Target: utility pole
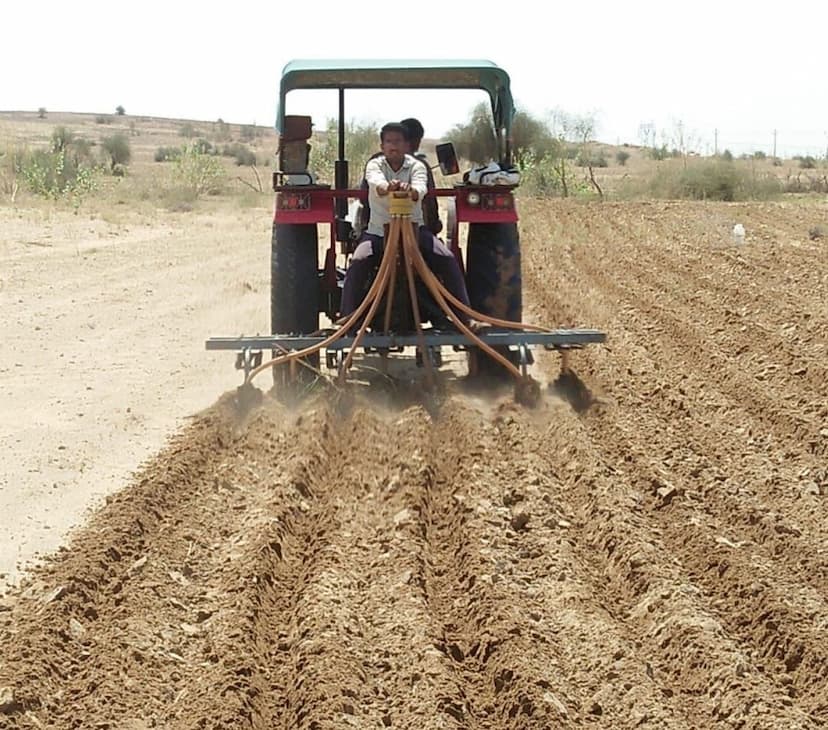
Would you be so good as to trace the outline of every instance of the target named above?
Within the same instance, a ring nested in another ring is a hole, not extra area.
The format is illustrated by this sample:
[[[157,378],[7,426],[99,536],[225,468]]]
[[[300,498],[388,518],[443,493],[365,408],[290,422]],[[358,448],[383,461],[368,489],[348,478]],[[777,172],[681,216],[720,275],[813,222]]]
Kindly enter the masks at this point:
[[[774,129],[773,134],[773,158],[776,159],[777,155],[777,131],[778,130]]]
[[[718,156],[718,128],[714,129],[714,156]]]

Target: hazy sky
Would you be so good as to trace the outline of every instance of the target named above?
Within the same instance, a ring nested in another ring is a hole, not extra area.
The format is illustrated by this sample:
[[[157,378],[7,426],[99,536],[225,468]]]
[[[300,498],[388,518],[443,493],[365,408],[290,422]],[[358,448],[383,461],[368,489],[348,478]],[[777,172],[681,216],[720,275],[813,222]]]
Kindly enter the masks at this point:
[[[567,3],[424,0],[418,3],[319,1],[222,2],[217,4],[146,0],[128,3],[85,0],[59,4],[32,0],[5,3],[0,51],[0,110],[46,109],[103,113],[123,104],[129,114],[273,124],[281,67],[293,58],[488,58],[508,70],[517,104],[540,117],[555,109],[596,115],[599,140],[639,143],[639,124],[652,121],[668,137],[679,120],[701,148],[712,147],[714,128],[719,130],[719,148],[741,152],[771,148],[776,128],[780,152],[825,155],[828,144],[828,89],[823,38],[828,27],[828,2],[796,0],[769,4],[728,0],[685,2],[631,0]],[[412,115],[422,118],[429,137],[437,137],[466,115],[483,95],[411,92],[406,96],[377,93],[348,96],[347,117],[363,121],[384,121]],[[312,114],[319,127],[336,110],[336,96],[319,92],[303,97],[288,96],[288,111]]]

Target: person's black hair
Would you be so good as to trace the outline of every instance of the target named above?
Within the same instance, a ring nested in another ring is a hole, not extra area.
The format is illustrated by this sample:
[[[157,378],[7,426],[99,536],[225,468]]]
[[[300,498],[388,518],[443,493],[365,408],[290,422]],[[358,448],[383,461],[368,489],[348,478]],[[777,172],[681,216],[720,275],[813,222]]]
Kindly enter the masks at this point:
[[[394,122],[390,122],[383,126],[380,131],[380,136],[381,142],[384,141],[385,135],[390,132],[396,132],[401,134],[406,141],[410,141],[409,129],[402,124]]]
[[[409,140],[422,140],[424,133],[424,129],[420,121],[415,118],[408,118],[401,121],[400,124],[408,130]]]

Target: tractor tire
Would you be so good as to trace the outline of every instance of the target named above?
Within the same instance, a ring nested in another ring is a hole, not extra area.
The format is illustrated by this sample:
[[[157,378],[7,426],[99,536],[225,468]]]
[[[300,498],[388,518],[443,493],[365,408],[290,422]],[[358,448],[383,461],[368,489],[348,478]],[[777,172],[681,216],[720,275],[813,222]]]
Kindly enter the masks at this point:
[[[467,250],[467,287],[472,308],[484,314],[511,321],[522,321],[522,287],[519,233],[516,223],[501,223],[491,224],[471,223],[469,227]]]
[[[271,251],[271,334],[301,335],[315,332],[319,327],[318,234],[316,224],[274,224]],[[285,385],[292,381],[289,365],[274,367],[274,384]],[[313,379],[313,372],[302,365],[293,369],[298,379],[305,383]],[[319,365],[319,354],[304,359],[308,364],[317,369]],[[280,353],[274,350],[274,357]]]
[[[479,313],[511,321],[520,322],[522,318],[522,285],[520,243],[517,223],[496,223],[492,224],[472,223],[469,227],[467,247],[466,278],[471,307]],[[505,372],[504,368],[482,353],[473,353],[471,357],[476,357],[476,373],[488,375],[499,375]],[[515,359],[514,354],[504,347],[502,354],[511,360]]]

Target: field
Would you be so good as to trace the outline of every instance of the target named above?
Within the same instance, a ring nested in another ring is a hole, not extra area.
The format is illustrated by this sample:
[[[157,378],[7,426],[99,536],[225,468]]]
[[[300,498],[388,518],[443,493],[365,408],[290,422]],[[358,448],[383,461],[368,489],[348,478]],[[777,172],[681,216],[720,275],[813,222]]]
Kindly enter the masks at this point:
[[[314,396],[290,407],[267,394],[260,408],[243,412],[235,401],[232,356],[203,352],[205,337],[267,331],[270,198],[236,189],[181,210],[149,197],[133,208],[111,191],[74,211],[30,201],[0,207],[0,298],[4,315],[0,347],[1,571],[11,588],[0,602],[0,728],[610,728],[813,728],[828,723],[828,243],[808,231],[828,229],[828,202],[812,197],[750,203],[521,200],[525,317],[536,323],[595,327],[608,332],[608,343],[573,355],[578,382],[556,389],[559,357],[544,353],[533,368],[546,393],[538,410],[521,409],[506,392],[478,393],[447,375],[444,397],[426,402],[361,392],[352,400]],[[747,230],[745,245],[733,245],[730,232],[737,221]],[[37,552],[49,558],[22,577]],[[147,155],[161,142],[142,132]]]

